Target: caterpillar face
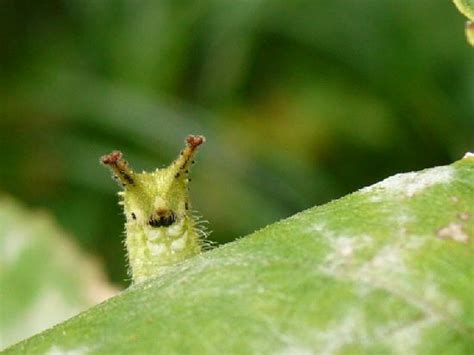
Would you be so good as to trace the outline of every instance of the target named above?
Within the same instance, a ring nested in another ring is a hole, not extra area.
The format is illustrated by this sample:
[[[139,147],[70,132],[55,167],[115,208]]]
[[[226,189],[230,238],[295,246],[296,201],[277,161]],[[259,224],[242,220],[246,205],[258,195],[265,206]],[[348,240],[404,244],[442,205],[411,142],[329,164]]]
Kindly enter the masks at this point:
[[[195,219],[189,212],[189,199],[187,189],[189,182],[188,174],[189,166],[193,163],[192,159],[198,146],[204,142],[204,136],[189,136],[186,141],[187,145],[181,152],[178,158],[167,168],[148,172],[136,173],[130,168],[120,152],[115,151],[101,159],[102,163],[110,167],[116,178],[125,189],[119,193],[126,217],[126,244],[132,277],[134,282],[141,281],[157,274],[165,267],[185,259],[200,252],[201,245]]]

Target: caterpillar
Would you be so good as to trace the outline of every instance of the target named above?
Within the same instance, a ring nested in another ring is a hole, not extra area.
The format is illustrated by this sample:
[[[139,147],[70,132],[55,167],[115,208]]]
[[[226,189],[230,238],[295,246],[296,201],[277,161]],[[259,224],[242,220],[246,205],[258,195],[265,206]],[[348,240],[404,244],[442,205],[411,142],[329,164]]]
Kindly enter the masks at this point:
[[[126,220],[125,225],[126,237],[125,242],[130,275],[133,283],[139,283],[159,274],[169,266],[200,253],[205,245],[203,239],[206,233],[196,217],[190,210],[188,187],[189,182],[188,173],[198,147],[205,142],[205,137],[197,135],[189,135],[186,140],[186,145],[176,160],[171,163],[168,167],[150,172],[135,173],[123,158],[121,151],[114,151],[107,155],[101,157],[101,163],[112,170],[114,179],[118,181],[123,188],[119,193]]]

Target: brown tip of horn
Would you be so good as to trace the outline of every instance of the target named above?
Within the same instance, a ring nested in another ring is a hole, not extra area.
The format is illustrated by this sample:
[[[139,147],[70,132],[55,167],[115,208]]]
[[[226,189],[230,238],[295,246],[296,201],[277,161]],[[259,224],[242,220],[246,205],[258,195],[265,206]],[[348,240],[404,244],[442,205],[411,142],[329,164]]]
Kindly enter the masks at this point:
[[[100,160],[102,164],[106,165],[110,165],[115,164],[122,158],[122,153],[119,151],[114,151],[110,153],[110,154],[102,156]]]
[[[205,142],[205,137],[200,135],[189,135],[186,140],[187,143],[193,148],[195,148]]]

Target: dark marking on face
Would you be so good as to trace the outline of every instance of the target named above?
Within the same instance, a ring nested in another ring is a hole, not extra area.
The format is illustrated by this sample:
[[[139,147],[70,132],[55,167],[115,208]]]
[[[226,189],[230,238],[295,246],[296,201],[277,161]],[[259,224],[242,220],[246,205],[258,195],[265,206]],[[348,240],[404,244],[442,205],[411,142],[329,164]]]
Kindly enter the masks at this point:
[[[176,178],[179,178],[180,174],[181,173],[177,173],[173,176]]]
[[[149,225],[153,227],[167,227],[173,224],[176,220],[176,216],[174,212],[172,211],[156,211],[150,218],[148,222]]]
[[[136,216],[134,212],[132,212],[131,215],[133,220],[136,220]]]
[[[186,200],[185,205],[185,209],[188,210],[189,210],[189,204]]]

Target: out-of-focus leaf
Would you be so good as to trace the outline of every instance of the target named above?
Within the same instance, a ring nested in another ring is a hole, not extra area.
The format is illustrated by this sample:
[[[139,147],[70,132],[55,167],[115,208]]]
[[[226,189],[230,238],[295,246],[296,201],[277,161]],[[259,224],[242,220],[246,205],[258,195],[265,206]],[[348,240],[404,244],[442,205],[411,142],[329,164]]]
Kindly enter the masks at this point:
[[[0,349],[47,328],[72,316],[89,307],[102,301],[115,294],[118,291],[107,282],[97,262],[82,253],[55,224],[51,217],[46,212],[33,212],[29,211],[10,198],[0,196]]]
[[[102,304],[52,329],[10,348],[8,354],[24,353],[69,352],[128,354],[134,353],[239,354],[259,353],[272,354],[394,354],[471,353],[474,345],[474,282],[474,154],[467,154],[465,158],[451,165],[397,175],[326,205],[308,210],[264,229],[252,235],[177,265],[159,277],[133,287]]]

